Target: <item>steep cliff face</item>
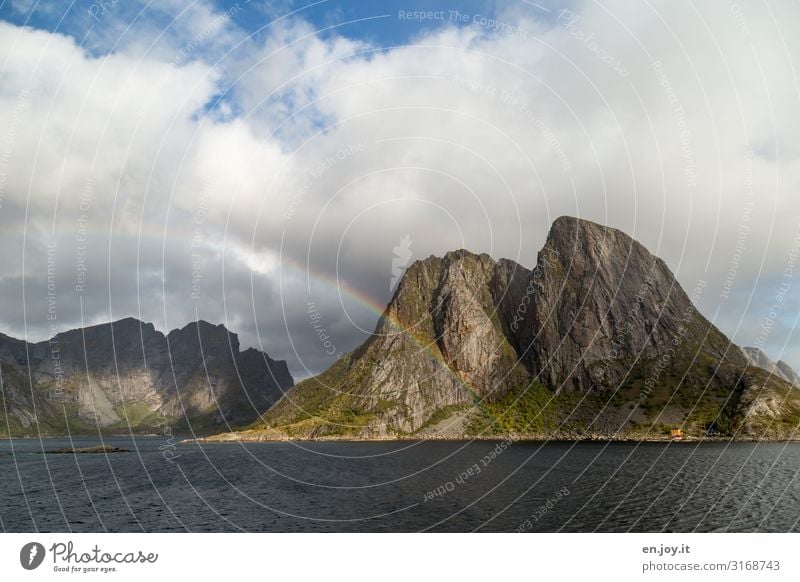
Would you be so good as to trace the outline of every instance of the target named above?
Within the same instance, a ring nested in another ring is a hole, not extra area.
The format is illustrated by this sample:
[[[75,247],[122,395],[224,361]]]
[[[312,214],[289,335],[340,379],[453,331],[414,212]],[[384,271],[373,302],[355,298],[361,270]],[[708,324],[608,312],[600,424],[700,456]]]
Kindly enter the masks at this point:
[[[625,371],[638,361],[646,361],[658,355],[680,335],[682,322],[694,318],[692,303],[662,260],[652,255],[640,244],[618,230],[602,227],[587,221],[564,217],[554,222],[544,248],[539,254],[535,298],[531,317],[526,323],[521,342],[532,345],[536,369],[545,383],[561,389],[586,391],[594,386],[612,386],[624,380]],[[725,342],[721,337],[715,337],[723,355]]]
[[[276,401],[293,382],[284,361],[275,361],[256,349],[240,352],[238,337],[224,328],[203,322],[192,323],[165,336],[148,323],[129,318],[117,322],[64,332],[45,342],[30,344],[4,336],[0,337],[0,362],[4,383],[3,401],[9,412],[6,421],[0,421],[0,432],[14,434],[65,434],[68,423],[71,432],[108,431],[150,432],[167,426],[184,429],[191,427],[202,431],[250,422]]]
[[[370,339],[327,371],[294,387],[253,428],[252,434],[312,438],[328,436],[375,437],[439,435],[454,436],[508,434],[558,438],[609,437],[663,434],[678,426],[690,434],[733,434],[785,438],[800,409],[800,396],[788,383],[749,365],[741,351],[697,311],[664,262],[621,231],[566,216],[555,221],[533,272],[509,260],[494,261],[488,256],[458,251],[416,262],[408,269]]]
[[[509,341],[510,333],[506,320],[513,304],[520,300],[530,271],[508,261],[497,263],[487,255],[476,255],[462,250],[416,262],[409,267],[370,339],[323,374],[304,382],[302,388],[293,390],[268,413],[269,422],[287,425],[288,432],[301,436],[320,436],[357,431],[361,436],[384,436],[417,432],[439,411],[470,406],[482,399],[492,399],[531,377],[524,367],[516,367],[517,353]]]

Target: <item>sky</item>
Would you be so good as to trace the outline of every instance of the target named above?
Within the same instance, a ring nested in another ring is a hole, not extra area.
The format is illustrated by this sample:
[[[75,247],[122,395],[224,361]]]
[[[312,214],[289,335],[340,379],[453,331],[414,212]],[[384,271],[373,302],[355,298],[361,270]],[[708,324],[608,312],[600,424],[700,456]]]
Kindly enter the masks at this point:
[[[296,379],[317,373],[368,337],[405,266],[418,259],[460,248],[516,260],[531,269],[554,218],[571,214],[624,230],[664,259],[687,290],[700,289],[698,307],[730,338],[800,367],[800,155],[799,4],[788,0],[755,4],[731,2],[343,2],[77,1],[0,0],[0,297],[0,332],[34,341],[71,328],[134,316],[167,331],[198,319],[224,324],[249,345],[287,361]]]

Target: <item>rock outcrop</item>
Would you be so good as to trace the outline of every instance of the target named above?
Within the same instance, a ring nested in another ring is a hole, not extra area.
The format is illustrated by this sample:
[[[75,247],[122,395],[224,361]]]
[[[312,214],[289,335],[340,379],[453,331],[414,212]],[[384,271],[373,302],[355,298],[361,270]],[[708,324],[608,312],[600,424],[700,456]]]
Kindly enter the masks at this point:
[[[791,438],[800,416],[800,392],[782,379],[749,364],[742,351],[701,315],[664,262],[624,233],[586,221],[563,216],[554,223],[533,271],[513,262],[461,250],[415,262],[405,274],[371,337],[325,372],[294,387],[247,432],[247,438],[381,438],[446,435],[475,436],[510,435],[555,438],[635,438],[668,434],[679,427],[688,435],[745,435],[752,438]]]
[[[253,349],[240,351],[238,337],[223,327],[199,321],[164,335],[151,324],[130,318],[61,333],[47,341],[32,344],[0,335],[0,361],[3,383],[2,398],[8,420],[0,420],[0,433],[35,435],[98,432],[151,432],[172,429],[207,431],[251,422],[278,400],[293,383],[285,362],[272,360],[268,355]]]
[[[751,364],[760,368],[796,386],[800,385],[800,377],[794,369],[786,363],[780,360],[776,362],[772,360],[759,348],[750,347],[741,348],[745,356]]]

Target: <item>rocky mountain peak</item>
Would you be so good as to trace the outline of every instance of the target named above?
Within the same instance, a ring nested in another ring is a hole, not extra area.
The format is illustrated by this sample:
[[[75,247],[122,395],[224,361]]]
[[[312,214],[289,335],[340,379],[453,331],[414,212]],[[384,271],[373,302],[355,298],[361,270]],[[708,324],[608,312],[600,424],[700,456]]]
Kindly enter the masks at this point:
[[[11,411],[12,424],[0,425],[0,432],[35,434],[37,429],[47,434],[64,434],[64,407],[70,420],[70,432],[78,434],[98,430],[126,430],[151,431],[163,424],[204,431],[216,425],[250,422],[275,402],[294,383],[285,362],[275,360],[253,348],[240,353],[239,337],[222,326],[199,320],[164,335],[152,325],[131,317],[116,321],[63,332],[46,341],[32,344],[0,336],[0,358],[9,396],[5,403]],[[34,380],[32,388],[25,379],[28,375]]]
[[[776,362],[771,359],[764,351],[759,348],[753,347],[745,347],[741,349],[750,364],[768,372],[794,385],[800,385],[800,377],[794,369],[786,363],[780,360]]]
[[[570,275],[575,279],[586,274],[596,273],[598,275],[613,274],[616,281],[627,270],[646,271],[659,270],[663,275],[673,278],[672,273],[663,261],[649,252],[642,244],[620,230],[575,217],[562,216],[555,220],[548,234],[546,242],[539,255],[548,263],[557,258],[562,264],[581,270]]]
[[[194,350],[199,346],[220,349],[226,349],[235,354],[239,353],[239,340],[237,334],[229,331],[223,324],[214,325],[203,320],[189,323],[182,328],[171,331],[166,337],[171,347],[174,345]]]
[[[563,216],[554,222],[532,271],[513,261],[460,250],[415,262],[408,268],[371,338],[324,373],[293,388],[264,417],[267,429],[294,436],[317,437],[328,435],[375,436],[425,434],[431,423],[453,415],[449,436],[503,430],[529,435],[547,429],[547,435],[626,434],[640,426],[681,425],[694,432],[731,430],[738,425],[749,432],[785,430],[784,424],[770,428],[761,410],[778,411],[774,404],[789,385],[750,372],[740,351],[696,309],[665,263],[623,232],[582,219]],[[800,413],[800,400],[791,404]]]
[[[649,358],[679,334],[681,321],[688,325],[694,322],[696,313],[689,298],[664,262],[622,231],[576,218],[562,217],[555,221],[538,259],[532,282],[537,291],[529,324],[523,331],[522,342],[537,344],[535,368],[549,384],[582,390],[618,381],[624,368],[620,363],[637,358]]]
[[[459,250],[449,251],[444,255],[443,259],[446,264],[457,264],[466,261],[472,261],[484,266],[489,265],[493,265],[495,262],[488,254],[484,253],[477,254],[465,249],[457,249]]]

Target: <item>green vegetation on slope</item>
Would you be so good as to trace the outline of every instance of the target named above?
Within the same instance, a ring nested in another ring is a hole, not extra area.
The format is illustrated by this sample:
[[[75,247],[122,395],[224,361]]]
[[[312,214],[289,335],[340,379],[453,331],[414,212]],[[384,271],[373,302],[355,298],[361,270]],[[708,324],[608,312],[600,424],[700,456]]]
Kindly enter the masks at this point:
[[[487,436],[507,434],[549,434],[559,430],[584,430],[589,427],[595,411],[599,409],[599,403],[596,396],[573,393],[556,394],[538,382],[532,382],[509,391],[496,401],[479,403],[478,411],[470,420],[467,427],[468,434],[475,436]]]

